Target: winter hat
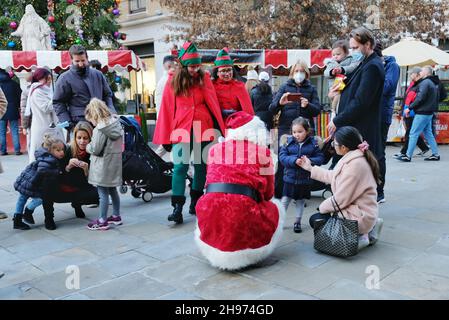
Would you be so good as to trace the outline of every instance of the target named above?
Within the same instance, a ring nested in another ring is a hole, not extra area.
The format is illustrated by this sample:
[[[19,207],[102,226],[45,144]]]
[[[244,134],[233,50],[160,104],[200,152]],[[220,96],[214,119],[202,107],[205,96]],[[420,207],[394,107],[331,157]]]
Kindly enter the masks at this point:
[[[195,65],[201,64],[201,58],[195,45],[194,43],[188,42],[184,43],[184,44],[179,52],[178,58],[182,66]]]
[[[258,73],[254,70],[249,70],[247,74],[247,80],[258,80]]]
[[[259,80],[262,81],[268,82],[270,78],[268,73],[264,71],[262,71],[259,75]]]
[[[255,116],[243,111],[238,111],[229,116],[226,121],[226,140],[247,140],[254,143],[259,145],[266,146],[270,143],[270,136],[265,124],[259,117]]]
[[[254,116],[246,112],[242,111],[238,111],[229,116],[226,121],[226,128],[231,129],[235,129],[240,127],[248,123],[252,120],[253,120]]]
[[[228,48],[223,48],[223,49],[219,51],[216,58],[214,62],[214,65],[219,68],[230,66],[234,66],[233,65],[234,60],[231,59]]]

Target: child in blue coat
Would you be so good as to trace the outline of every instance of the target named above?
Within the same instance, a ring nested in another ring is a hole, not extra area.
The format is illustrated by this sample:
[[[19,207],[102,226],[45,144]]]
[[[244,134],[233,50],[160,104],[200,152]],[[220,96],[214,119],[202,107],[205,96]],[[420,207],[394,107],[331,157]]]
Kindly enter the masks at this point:
[[[61,173],[60,164],[60,160],[64,157],[65,145],[61,139],[57,138],[50,134],[46,134],[41,148],[35,151],[35,156],[36,160],[27,166],[14,183],[14,187],[20,194],[16,204],[16,208],[13,220],[13,229],[27,230],[31,227],[22,221],[22,219],[31,224],[35,223],[32,215],[35,208],[42,204],[43,188],[45,183],[48,183],[49,176],[57,176]],[[56,228],[52,217],[45,216],[45,227],[50,230],[54,230]],[[23,214],[24,206],[30,197],[32,200]]]
[[[304,211],[305,199],[310,199],[312,181],[310,178],[310,173],[299,166],[299,159],[305,155],[310,159],[313,165],[320,165],[324,162],[324,157],[316,141],[311,135],[310,124],[308,120],[299,116],[292,123],[292,136],[287,137],[287,142],[280,148],[279,159],[284,167],[284,175],[283,179],[284,183],[283,194],[281,201],[286,211],[292,199],[296,201],[296,219],[294,225],[294,232],[298,233],[302,232],[301,225],[301,219]]]

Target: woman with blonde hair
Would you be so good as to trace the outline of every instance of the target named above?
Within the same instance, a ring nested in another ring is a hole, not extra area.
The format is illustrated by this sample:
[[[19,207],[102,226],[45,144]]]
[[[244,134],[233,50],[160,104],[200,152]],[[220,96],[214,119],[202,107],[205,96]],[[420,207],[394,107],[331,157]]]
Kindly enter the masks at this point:
[[[278,149],[279,147],[279,141],[281,136],[290,134],[291,125],[293,120],[299,117],[305,118],[310,121],[312,136],[314,132],[314,123],[313,118],[320,113],[321,107],[317,91],[310,81],[310,71],[306,62],[302,60],[298,60],[291,68],[288,80],[280,87],[273,100],[269,108],[274,116],[280,111],[278,130]],[[278,169],[276,173],[275,192],[276,198],[281,198],[283,187],[283,167],[281,163],[278,163]]]

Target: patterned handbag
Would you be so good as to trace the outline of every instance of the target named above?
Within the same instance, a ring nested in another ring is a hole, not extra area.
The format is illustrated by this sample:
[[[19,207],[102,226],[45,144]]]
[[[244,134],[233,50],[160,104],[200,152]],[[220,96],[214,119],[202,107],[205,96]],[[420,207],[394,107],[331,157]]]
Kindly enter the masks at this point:
[[[358,231],[358,220],[350,220],[345,218],[334,198],[332,196],[331,200],[334,208],[334,212],[331,216],[325,223],[317,224],[314,230],[314,247],[316,250],[329,255],[340,257],[348,257],[356,255],[358,252],[358,240],[359,236]],[[340,212],[343,218],[338,217],[338,213]]]

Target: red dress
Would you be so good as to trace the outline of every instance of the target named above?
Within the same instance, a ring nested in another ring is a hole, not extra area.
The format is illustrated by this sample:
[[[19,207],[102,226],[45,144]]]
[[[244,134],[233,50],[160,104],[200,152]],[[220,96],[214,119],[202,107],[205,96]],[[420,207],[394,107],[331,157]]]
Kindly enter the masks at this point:
[[[269,149],[246,141],[229,140],[215,145],[210,149],[208,160],[206,185],[213,183],[229,183],[238,184],[250,187],[258,191],[262,200],[258,202],[248,196],[228,193],[207,193],[200,198],[196,206],[197,220],[198,224],[195,233],[196,241],[201,251],[214,266],[224,269],[238,269],[257,262],[269,255],[274,248],[281,235],[284,213],[280,203],[271,201],[274,193],[274,172],[272,159]]]
[[[203,86],[196,85],[192,88],[187,96],[175,96],[171,83],[174,75],[169,75],[163,94],[161,105],[160,114],[156,123],[155,134],[153,140],[154,144],[190,143],[192,128],[196,142],[212,141],[216,135],[210,134],[215,122],[217,123],[222,134],[225,133],[224,128],[225,128],[221,112],[213,85],[208,74],[204,74]],[[198,124],[194,126],[194,121]]]
[[[250,97],[243,83],[232,78],[230,81],[222,81],[221,79],[217,79],[213,81],[213,82],[219,103],[222,110],[227,110],[244,111],[250,114],[254,115],[254,112]]]

